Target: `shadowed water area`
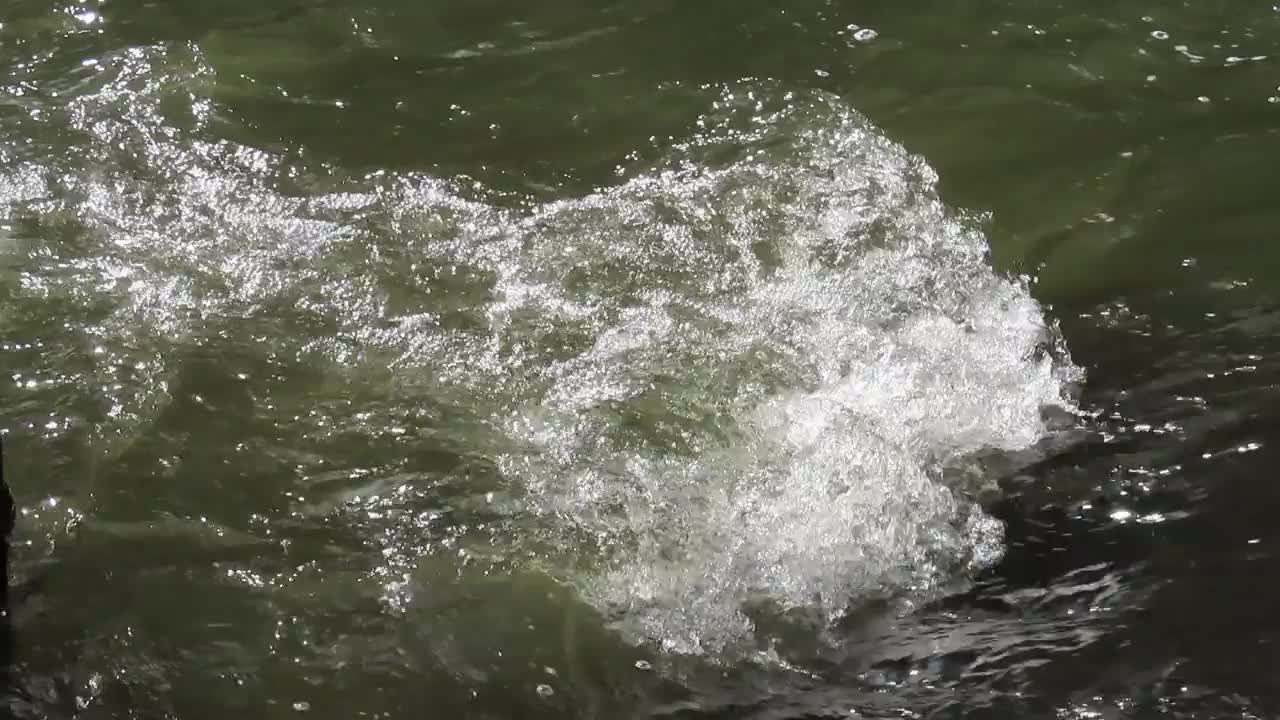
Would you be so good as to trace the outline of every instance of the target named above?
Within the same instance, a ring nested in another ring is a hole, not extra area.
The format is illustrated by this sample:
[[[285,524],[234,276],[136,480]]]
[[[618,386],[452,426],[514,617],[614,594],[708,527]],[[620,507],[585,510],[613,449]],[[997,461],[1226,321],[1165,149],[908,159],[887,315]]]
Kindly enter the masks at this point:
[[[18,515],[10,558],[14,624],[0,711],[19,718],[1224,718],[1264,718],[1280,713],[1280,493],[1272,469],[1279,442],[1280,254],[1280,9],[1267,3],[691,2],[108,2],[18,2],[0,5],[0,434]]]

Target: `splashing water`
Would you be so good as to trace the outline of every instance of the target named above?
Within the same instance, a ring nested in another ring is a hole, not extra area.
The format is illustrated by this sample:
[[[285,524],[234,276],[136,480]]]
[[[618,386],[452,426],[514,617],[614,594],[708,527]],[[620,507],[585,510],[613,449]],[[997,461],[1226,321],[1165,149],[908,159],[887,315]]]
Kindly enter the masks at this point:
[[[511,519],[499,541],[510,550],[540,548],[535,564],[573,586],[630,638],[681,653],[719,652],[752,638],[752,605],[812,611],[832,623],[861,598],[888,592],[926,593],[966,569],[991,563],[1001,552],[1001,527],[940,473],[978,451],[1024,449],[1043,435],[1042,407],[1069,404],[1065,391],[1077,372],[1067,359],[1039,352],[1055,339],[1025,286],[990,269],[982,232],[943,207],[929,166],[886,138],[836,98],[817,93],[785,94],[761,82],[726,88],[692,140],[674,145],[659,164],[588,196],[515,209],[475,198],[483,193],[428,176],[379,174],[350,180],[214,137],[214,104],[200,95],[213,76],[198,55],[136,48],[100,65],[102,89],[65,107],[60,120],[92,148],[79,165],[51,168],[5,160],[4,202],[31,222],[65,221],[78,241],[71,251],[23,245],[21,266],[20,302],[62,302],[75,309],[70,341],[94,358],[79,377],[63,373],[60,382],[97,388],[116,432],[149,420],[167,400],[169,350],[227,332],[242,334],[262,353],[323,361],[332,373],[391,372],[416,393],[408,402],[446,404],[472,424],[469,452],[485,455],[501,478],[494,511]],[[406,521],[371,538],[386,560],[380,577],[398,577],[432,546],[433,523]],[[390,491],[366,490],[390,508],[431,490],[411,476]],[[413,602],[406,581],[387,582],[393,608]],[[375,411],[352,415],[367,433],[385,432]]]
[[[717,126],[677,151],[679,170],[646,175],[599,195],[541,209],[524,239],[523,256],[501,276],[518,278],[522,309],[587,325],[590,342],[563,359],[550,358],[544,390],[532,397],[510,426],[539,450],[504,467],[509,476],[526,478],[538,508],[586,530],[610,550],[602,575],[579,581],[590,598],[619,612],[622,627],[680,653],[718,650],[750,629],[741,605],[756,596],[788,608],[815,606],[834,621],[852,599],[889,587],[925,589],[964,564],[984,565],[999,556],[1000,526],[936,480],[936,469],[974,450],[1025,448],[1043,432],[1039,409],[1063,401],[1064,374],[1033,352],[1046,336],[1039,309],[1023,287],[999,278],[985,265],[983,236],[948,217],[933,191],[933,172],[830,97],[792,98],[776,111],[764,111],[751,89],[734,89],[703,122]],[[717,167],[702,162],[717,152],[740,155]]]

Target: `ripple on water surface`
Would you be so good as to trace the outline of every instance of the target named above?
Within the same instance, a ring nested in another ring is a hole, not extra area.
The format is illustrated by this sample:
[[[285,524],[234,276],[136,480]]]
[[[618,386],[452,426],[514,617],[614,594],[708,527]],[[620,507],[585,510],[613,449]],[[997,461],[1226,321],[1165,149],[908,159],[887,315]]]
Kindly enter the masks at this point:
[[[863,599],[900,594],[918,598],[1001,555],[1001,526],[942,474],[981,451],[1025,449],[1045,434],[1042,407],[1065,404],[1074,371],[1024,284],[993,272],[979,226],[943,207],[932,170],[834,97],[816,93],[785,94],[763,82],[726,86],[692,139],[672,146],[661,163],[584,197],[516,206],[487,199],[482,189],[424,176],[381,174],[351,179],[215,138],[211,105],[198,92],[210,73],[197,56],[135,48],[99,62],[100,89],[45,114],[87,138],[89,151],[51,167],[10,162],[2,186],[22,233],[0,236],[0,251],[19,255],[18,309],[55,301],[69,308],[58,344],[85,350],[69,367],[50,349],[15,349],[48,396],[89,397],[105,410],[107,435],[126,439],[174,402],[184,351],[231,341],[263,360],[309,364],[335,379],[306,416],[286,415],[261,396],[252,411],[278,428],[276,442],[318,448],[327,437],[448,441],[498,479],[471,495],[493,520],[486,555],[519,561],[570,584],[632,640],[680,653],[720,652],[751,643],[759,614],[803,610],[825,626]],[[296,488],[265,501],[243,530],[260,534],[281,501],[305,523],[350,515],[379,557],[371,569],[393,610],[414,603],[414,567],[427,554],[461,561],[446,510],[428,511],[438,480],[392,466],[345,470],[298,451]],[[359,407],[347,390],[376,376],[398,388],[395,407]],[[272,581],[267,566],[242,574],[286,592],[291,569]],[[91,418],[73,412],[52,434]]]

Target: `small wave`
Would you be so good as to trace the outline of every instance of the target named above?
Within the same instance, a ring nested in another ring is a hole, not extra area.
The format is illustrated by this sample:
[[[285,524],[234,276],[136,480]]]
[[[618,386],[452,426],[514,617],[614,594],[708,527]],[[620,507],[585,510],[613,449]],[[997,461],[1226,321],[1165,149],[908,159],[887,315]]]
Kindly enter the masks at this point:
[[[979,451],[1024,449],[1043,435],[1042,407],[1069,404],[1070,360],[1038,352],[1054,335],[1024,284],[993,272],[980,228],[944,207],[930,166],[890,140],[837,98],[745,82],[725,89],[692,138],[671,148],[660,163],[587,196],[516,208],[484,201],[484,189],[420,175],[380,173],[358,179],[222,140],[213,129],[214,107],[201,93],[213,74],[196,52],[140,48],[100,62],[100,89],[45,114],[87,138],[87,151],[52,168],[7,161],[4,201],[27,227],[16,303],[63,303],[72,309],[59,341],[91,359],[81,374],[35,368],[80,393],[89,387],[109,409],[101,423],[118,429],[150,421],[165,402],[174,347],[238,338],[259,353],[323,363],[331,373],[392,372],[414,388],[408,402],[449,403],[491,436],[468,439],[500,472],[505,515],[522,518],[502,541],[513,547],[559,548],[541,555],[541,568],[575,587],[628,637],[680,653],[716,653],[753,639],[752,606],[812,612],[831,623],[860,599],[887,593],[922,594],[1001,555],[1001,528],[958,487],[940,481],[942,470]],[[388,563],[412,564],[430,528],[414,524],[379,535]],[[75,243],[40,246],[57,222]]]

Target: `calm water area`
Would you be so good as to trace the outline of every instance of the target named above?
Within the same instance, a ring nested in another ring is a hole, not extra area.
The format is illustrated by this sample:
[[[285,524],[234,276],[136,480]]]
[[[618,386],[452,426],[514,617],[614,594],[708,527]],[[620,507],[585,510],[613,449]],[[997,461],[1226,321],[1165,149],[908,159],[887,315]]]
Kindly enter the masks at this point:
[[[0,1],[0,436],[17,511],[10,552],[12,634],[0,677],[0,712],[16,718],[152,719],[647,718],[1268,718],[1280,710],[1280,221],[1280,6],[1271,1],[795,0],[781,2],[418,0]]]

